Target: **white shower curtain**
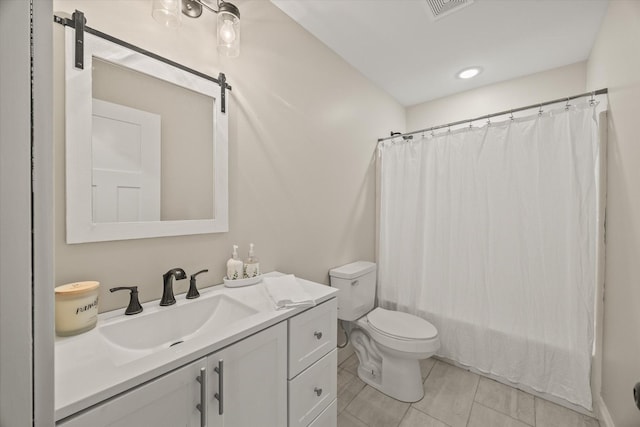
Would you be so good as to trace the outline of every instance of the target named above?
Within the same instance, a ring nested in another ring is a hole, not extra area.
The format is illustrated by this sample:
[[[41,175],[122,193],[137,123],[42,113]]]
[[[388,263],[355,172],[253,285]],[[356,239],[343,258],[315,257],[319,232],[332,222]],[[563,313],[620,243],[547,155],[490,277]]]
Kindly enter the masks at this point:
[[[385,141],[379,148],[381,159],[379,277],[378,299],[381,306],[416,314],[432,322],[438,329],[441,341],[439,355],[591,409],[590,373],[594,331],[594,296],[596,281],[598,233],[598,180],[599,146],[594,107],[584,105],[477,128],[460,130],[398,142]]]

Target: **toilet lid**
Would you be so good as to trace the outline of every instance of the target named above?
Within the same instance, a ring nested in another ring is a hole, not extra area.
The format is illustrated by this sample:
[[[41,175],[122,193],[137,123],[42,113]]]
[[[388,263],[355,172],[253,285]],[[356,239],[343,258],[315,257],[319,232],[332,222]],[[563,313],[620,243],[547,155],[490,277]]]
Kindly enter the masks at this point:
[[[376,308],[367,315],[367,319],[370,325],[384,334],[406,339],[424,340],[431,339],[437,336],[437,330],[432,324],[425,320],[416,316],[406,313],[388,310],[381,308]]]

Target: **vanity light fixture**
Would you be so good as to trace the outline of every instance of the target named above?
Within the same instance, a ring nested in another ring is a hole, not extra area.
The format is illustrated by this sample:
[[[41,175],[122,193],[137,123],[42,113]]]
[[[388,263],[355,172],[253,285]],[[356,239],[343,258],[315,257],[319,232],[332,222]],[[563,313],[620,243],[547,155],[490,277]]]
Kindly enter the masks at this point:
[[[181,22],[181,0],[153,0],[152,9],[152,17],[158,22],[169,28],[175,28],[179,26]]]
[[[204,8],[217,14],[217,49],[220,54],[230,57],[235,57],[239,56],[240,46],[240,13],[238,8],[234,4],[221,0],[154,0],[152,14],[155,20],[169,27],[177,27],[180,22],[180,10],[185,15],[191,18],[197,18],[201,16]]]
[[[482,69],[481,67],[472,67],[466,68],[461,71],[457,73],[457,77],[461,79],[469,79],[474,77],[481,73]]]

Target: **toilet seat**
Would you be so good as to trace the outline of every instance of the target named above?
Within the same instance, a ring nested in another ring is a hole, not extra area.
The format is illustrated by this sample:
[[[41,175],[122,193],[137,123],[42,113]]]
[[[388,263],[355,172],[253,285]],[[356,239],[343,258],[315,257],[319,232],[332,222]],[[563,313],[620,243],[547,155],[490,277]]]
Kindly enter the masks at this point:
[[[430,323],[424,319],[407,313],[383,309],[378,307],[367,314],[368,323],[379,332],[392,338],[408,340],[429,340],[437,337],[437,329]]]
[[[395,351],[420,354],[425,353],[433,354],[437,351],[440,345],[436,328],[431,324],[425,320],[409,314],[387,310],[381,308],[377,308],[358,320],[357,324],[366,331],[376,343]]]

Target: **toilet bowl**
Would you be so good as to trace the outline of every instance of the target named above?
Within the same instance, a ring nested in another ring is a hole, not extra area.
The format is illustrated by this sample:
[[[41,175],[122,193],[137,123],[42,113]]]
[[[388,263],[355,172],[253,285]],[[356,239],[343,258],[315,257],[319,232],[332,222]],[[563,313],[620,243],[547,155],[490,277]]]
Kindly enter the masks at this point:
[[[385,348],[390,352],[400,354],[409,353],[408,357],[420,359],[431,357],[439,348],[440,344],[437,329],[429,322],[421,318],[406,313],[388,310],[381,308],[376,308],[356,322],[357,326],[366,330],[378,345]]]
[[[431,357],[440,347],[439,339],[436,328],[424,319],[405,313],[376,308],[350,325],[350,337],[359,360],[358,375],[365,383],[398,400],[406,402],[414,402],[422,399],[424,393],[420,365],[420,360]],[[364,334],[359,338],[353,336],[359,333]]]
[[[414,402],[422,399],[424,393],[419,361],[430,357],[436,353],[440,346],[439,336],[436,328],[426,320],[410,314],[378,307],[374,309],[376,272],[374,263],[360,261],[330,270],[331,286],[342,290],[338,295],[338,316],[342,321],[359,360],[358,375],[364,382],[395,399],[407,402]]]

